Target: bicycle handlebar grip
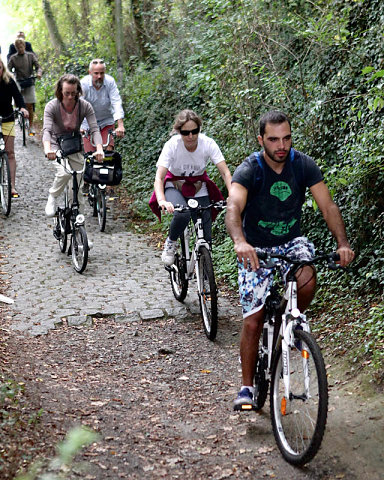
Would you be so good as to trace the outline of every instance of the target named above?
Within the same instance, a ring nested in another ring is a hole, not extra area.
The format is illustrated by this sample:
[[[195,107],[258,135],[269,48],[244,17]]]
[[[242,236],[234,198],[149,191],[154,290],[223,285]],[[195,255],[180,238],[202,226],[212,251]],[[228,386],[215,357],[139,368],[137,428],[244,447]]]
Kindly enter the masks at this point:
[[[333,252],[331,255],[331,259],[334,261],[338,261],[340,260],[340,256],[337,252]]]
[[[267,260],[268,256],[269,255],[265,252],[261,251],[256,251],[257,257],[258,255],[259,260],[265,260],[263,261]]]

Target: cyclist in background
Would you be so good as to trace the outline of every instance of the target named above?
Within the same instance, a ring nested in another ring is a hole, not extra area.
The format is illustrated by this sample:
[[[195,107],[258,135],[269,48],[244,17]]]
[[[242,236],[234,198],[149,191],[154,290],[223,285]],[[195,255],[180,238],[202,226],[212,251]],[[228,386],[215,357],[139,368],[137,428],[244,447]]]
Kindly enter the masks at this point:
[[[107,143],[109,130],[115,130],[117,136],[118,137],[123,137],[125,133],[123,120],[124,114],[121,97],[116,83],[113,77],[106,73],[106,66],[104,60],[100,59],[93,59],[89,65],[89,74],[81,79],[81,83],[83,92],[84,99],[91,103],[94,109],[98,125],[100,129],[104,146]],[[87,137],[83,139],[85,152],[94,152],[95,148]],[[114,138],[111,134],[106,150],[113,151],[114,147]],[[83,131],[87,131],[89,127],[86,118],[81,127]],[[89,185],[84,182],[83,193],[86,195],[89,191]],[[117,127],[115,128],[115,122],[117,122]]]
[[[2,129],[5,142],[5,147],[8,157],[10,169],[11,189],[11,194],[13,198],[18,198],[19,195],[15,187],[16,171],[16,161],[14,149],[15,135],[15,124],[13,114],[12,100],[24,115],[27,119],[29,115],[23,98],[11,74],[7,69],[1,58],[0,59],[0,115],[6,120],[2,124]]]
[[[187,206],[187,200],[191,198],[198,198],[199,204],[203,206],[209,205],[210,201],[222,200],[223,196],[218,188],[206,173],[206,167],[210,159],[216,165],[228,190],[231,184],[231,175],[221,151],[215,141],[204,134],[200,132],[202,124],[201,118],[194,112],[186,109],[180,112],[176,117],[171,134],[172,138],[165,143],[157,163],[157,170],[154,185],[154,192],[150,201],[151,210],[160,217],[160,211],[166,211],[174,214],[162,254],[162,260],[166,266],[172,265],[177,247],[177,241],[190,220],[190,212],[174,212],[174,204]],[[204,210],[203,217],[204,238],[209,242],[211,241],[211,214],[210,210]]]
[[[123,120],[124,114],[122,102],[117,85],[112,76],[106,74],[106,65],[102,59],[93,59],[89,65],[89,74],[81,79],[81,83],[83,94],[83,98],[91,104],[95,112],[98,125],[99,126],[104,144],[107,142],[108,135],[108,131],[112,129],[116,131],[117,137],[123,137],[125,133]],[[85,152],[95,151],[88,138],[84,138],[84,146]],[[114,140],[111,135],[107,150],[113,150],[114,144]],[[86,118],[81,126],[84,131],[89,128]],[[117,122],[117,127],[115,128],[115,122]]]
[[[36,76],[39,80],[42,75],[42,70],[34,53],[26,51],[24,39],[19,38],[15,40],[15,45],[17,52],[9,58],[8,65],[9,70],[15,71],[16,79],[19,83],[20,82],[29,78],[36,72]],[[33,84],[24,88],[21,87],[21,93],[23,96],[29,115],[30,134],[34,136],[35,132],[33,126],[33,122],[34,110],[36,101],[35,88],[34,84]]]
[[[234,403],[234,410],[241,410],[242,405],[255,406],[253,399],[253,379],[257,358],[259,341],[264,319],[264,303],[273,281],[271,270],[260,268],[255,246],[271,252],[284,254],[300,259],[311,258],[314,254],[314,245],[301,235],[300,226],[301,213],[306,188],[309,188],[331,232],[336,240],[341,265],[345,266],[353,260],[354,254],[350,247],[341,213],[331,197],[319,168],[313,159],[302,153],[292,149],[291,124],[287,116],[283,112],[271,111],[261,117],[258,141],[263,150],[248,157],[236,170],[233,176],[227,207],[226,220],[227,230],[233,241],[238,263],[239,291],[243,314],[243,325],[240,343],[240,351],[242,370],[242,387]],[[316,283],[315,271],[308,266],[298,273],[298,306],[301,311],[305,310],[313,299]]]
[[[25,48],[27,52],[31,52],[34,53],[32,47],[31,43],[25,40],[25,35],[23,31],[19,31],[16,36],[16,39],[22,38],[25,42]],[[14,43],[13,43],[9,45],[9,50],[7,56],[7,63],[13,54],[17,53],[17,50]]]

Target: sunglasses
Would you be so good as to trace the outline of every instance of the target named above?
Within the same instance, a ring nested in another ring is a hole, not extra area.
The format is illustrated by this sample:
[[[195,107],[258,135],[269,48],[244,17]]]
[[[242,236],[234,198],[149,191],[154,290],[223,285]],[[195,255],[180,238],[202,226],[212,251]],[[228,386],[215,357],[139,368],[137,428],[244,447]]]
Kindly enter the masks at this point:
[[[105,63],[104,60],[94,60],[93,59],[92,64],[103,64]]]
[[[195,135],[199,133],[200,129],[198,126],[197,128],[196,128],[192,130],[180,130],[180,134],[183,136],[189,136],[190,134]]]

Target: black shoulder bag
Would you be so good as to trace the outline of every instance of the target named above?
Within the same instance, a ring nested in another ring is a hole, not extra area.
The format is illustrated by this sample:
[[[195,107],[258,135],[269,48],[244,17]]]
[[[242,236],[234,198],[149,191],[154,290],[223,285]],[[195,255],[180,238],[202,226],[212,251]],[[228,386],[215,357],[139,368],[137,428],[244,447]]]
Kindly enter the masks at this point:
[[[72,131],[74,132],[61,135],[57,137],[59,146],[62,153],[65,157],[72,154],[80,152],[83,150],[82,145],[82,138],[79,130]],[[78,109],[79,123],[80,125],[80,100],[79,102]]]

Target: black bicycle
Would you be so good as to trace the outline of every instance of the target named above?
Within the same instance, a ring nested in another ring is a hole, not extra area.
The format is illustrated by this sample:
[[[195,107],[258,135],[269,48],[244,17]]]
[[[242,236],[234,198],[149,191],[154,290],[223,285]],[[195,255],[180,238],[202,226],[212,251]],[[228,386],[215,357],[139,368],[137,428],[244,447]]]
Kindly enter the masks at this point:
[[[310,259],[301,261],[279,254],[268,254],[257,249],[261,267],[271,269],[277,281],[272,287],[265,303],[265,317],[254,378],[256,411],[264,406],[270,385],[270,411],[274,437],[284,458],[293,465],[303,465],[313,459],[320,447],[325,430],[328,406],[328,394],[327,375],[321,351],[311,333],[308,318],[297,308],[297,284],[296,273],[303,267],[325,262],[330,269],[343,268],[335,263],[340,257],[335,253],[321,254]],[[286,277],[285,288],[281,266],[284,261],[291,266]],[[252,409],[252,405],[243,405],[241,409],[246,410]]]
[[[5,148],[5,141],[4,136],[2,130],[2,125],[3,121],[9,119],[0,116],[0,189],[1,205],[4,215],[9,216],[11,209],[11,199],[12,197],[11,192],[12,184],[11,186],[10,169],[8,155]],[[14,118],[13,115],[12,113],[12,118]]]
[[[60,150],[56,152],[57,161],[63,166],[66,171],[72,175],[72,203],[69,199],[69,185],[66,186],[64,192],[64,200],[63,205],[58,207],[56,213],[54,230],[53,231],[54,236],[58,241],[61,252],[65,253],[67,249],[68,235],[71,235],[68,253],[72,258],[72,264],[77,273],[82,273],[85,269],[87,265],[89,248],[87,233],[85,227],[85,218],[83,214],[79,213],[79,205],[78,201],[79,189],[79,184],[77,178],[77,174],[83,174],[84,170],[78,171],[72,169],[67,158],[63,156]]]
[[[175,260],[173,266],[166,266],[165,268],[169,273],[173,294],[178,301],[183,302],[186,297],[188,289],[188,284],[196,275],[199,302],[203,325],[206,336],[212,341],[216,338],[218,325],[217,290],[211,253],[211,247],[204,237],[202,215],[204,210],[210,210],[213,208],[220,210],[224,209],[226,205],[224,201],[216,202],[204,207],[200,205],[196,199],[188,199],[188,206],[183,206],[175,205],[175,210],[183,212],[188,211],[196,213],[196,221],[194,224],[192,218],[180,238],[178,250],[175,255]]]
[[[106,186],[106,184],[100,183],[91,183],[89,188],[88,199],[89,204],[93,210],[93,217],[98,217],[99,228],[101,232],[105,231],[107,215]],[[93,167],[99,169],[101,176],[105,175],[108,178],[108,169],[114,169],[108,166],[108,154],[113,152],[104,151],[105,158],[103,164],[96,165]],[[109,129],[106,144],[103,144],[103,148],[107,147],[109,144],[111,136],[116,137],[116,132]],[[85,132],[84,136],[89,139],[91,144],[95,146],[90,136],[89,132]],[[92,156],[91,152],[85,154],[85,158]]]

